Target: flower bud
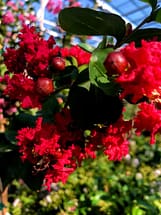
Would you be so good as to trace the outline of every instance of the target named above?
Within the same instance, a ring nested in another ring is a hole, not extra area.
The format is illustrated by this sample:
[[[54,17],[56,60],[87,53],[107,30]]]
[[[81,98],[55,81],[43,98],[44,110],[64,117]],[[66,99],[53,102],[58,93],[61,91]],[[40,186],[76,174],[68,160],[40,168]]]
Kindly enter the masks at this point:
[[[107,75],[110,76],[114,75],[118,75],[128,70],[130,66],[129,62],[127,60],[124,55],[120,52],[118,51],[113,52],[109,53],[104,62],[104,65],[107,71]]]
[[[59,71],[63,71],[65,68],[65,62],[64,58],[60,57],[54,57],[52,60],[51,65],[54,70]]]
[[[44,77],[39,77],[36,83],[36,90],[40,95],[45,96],[49,95],[50,94],[54,91],[54,88],[52,79]]]

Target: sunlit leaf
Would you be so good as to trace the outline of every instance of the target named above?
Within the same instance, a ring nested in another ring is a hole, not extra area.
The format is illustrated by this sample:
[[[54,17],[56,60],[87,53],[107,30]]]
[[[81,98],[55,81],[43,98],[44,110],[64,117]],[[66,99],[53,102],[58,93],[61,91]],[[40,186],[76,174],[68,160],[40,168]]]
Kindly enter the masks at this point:
[[[108,77],[106,73],[106,70],[103,64],[106,57],[108,53],[112,52],[114,50],[111,48],[101,49],[97,48],[93,53],[90,61],[89,68],[89,78],[91,83],[97,87],[98,87],[103,90],[106,95],[113,95],[117,94],[118,90],[116,84],[110,81],[109,81]]]

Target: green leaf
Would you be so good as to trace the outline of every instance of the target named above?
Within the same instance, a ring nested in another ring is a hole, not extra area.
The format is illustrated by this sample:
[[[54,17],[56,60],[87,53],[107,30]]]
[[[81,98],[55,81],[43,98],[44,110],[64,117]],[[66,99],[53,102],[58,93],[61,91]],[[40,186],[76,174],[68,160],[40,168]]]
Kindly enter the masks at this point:
[[[19,114],[14,117],[13,123],[12,127],[16,129],[16,130],[19,129],[23,128],[24,127],[28,127],[26,126],[30,127],[34,127],[36,119],[37,119],[37,116],[32,115],[27,113],[21,112]]]
[[[88,65],[82,65],[79,69],[79,71],[80,69],[79,74],[77,78],[74,83],[74,85],[79,85],[85,83],[89,81],[89,70],[87,66]]]
[[[140,1],[150,4],[150,6],[153,8],[151,9],[155,9],[157,5],[157,0],[140,0]]]
[[[13,151],[4,153],[0,153],[0,163],[4,165],[0,165],[0,177],[2,181],[3,189],[15,179],[23,179],[28,186],[33,190],[37,190],[40,189],[41,185],[42,185],[44,176],[44,172],[40,172],[36,174],[33,174],[33,165],[28,162],[23,162],[20,157],[21,156],[19,155],[18,148]]]
[[[74,7],[72,8],[66,8],[61,11],[58,18],[60,26],[67,32],[72,34],[81,35],[104,35],[113,36],[119,41],[124,37],[125,33],[125,21],[119,16],[115,14],[102,12],[101,11],[97,11],[87,8],[82,8]]]
[[[89,76],[91,83],[97,86],[98,86],[98,82],[96,81],[100,80],[104,83],[109,83],[109,82],[108,78],[106,74],[106,70],[103,64],[107,55],[114,50],[112,48],[108,48],[104,49],[97,48],[93,53],[89,64]]]
[[[0,211],[2,211],[5,207],[5,206],[1,201],[0,203]]]
[[[72,65],[71,66],[67,66],[64,71],[62,71],[59,75],[55,77],[55,84],[58,89],[61,88],[70,88],[70,87],[75,80],[77,79],[78,75],[78,70],[76,66]],[[74,59],[73,57],[72,59]]]
[[[15,145],[15,135],[17,134],[16,131],[7,131],[4,133],[0,133],[0,153],[4,153],[12,151],[16,148],[18,147]]]
[[[147,40],[151,40],[155,38],[159,41],[161,41],[161,29],[157,28],[148,28],[146,29],[140,29],[133,33],[131,35],[126,41],[126,43],[128,43],[134,41],[136,44],[136,46],[140,46],[141,45],[141,41],[142,39]]]
[[[44,120],[44,122],[53,122],[54,120],[54,114],[59,111],[59,109],[60,107],[56,98],[55,95],[50,95],[52,96],[48,96],[50,97],[43,103],[42,110],[41,112]]]
[[[3,189],[5,189],[5,188],[12,180],[17,178],[21,178],[22,175],[21,175],[25,168],[20,158],[20,155],[17,150],[15,150],[13,151],[4,153],[0,153],[0,163],[4,165],[0,165],[0,176],[2,181]]]
[[[100,43],[99,43],[97,48],[104,49],[106,48],[107,42],[107,37],[105,35]]]
[[[137,206],[134,206],[132,209],[132,215],[145,215],[145,212]]]
[[[6,153],[14,150],[16,147],[15,145],[11,144],[10,145],[0,144],[0,153]]]
[[[108,79],[108,77],[106,73],[106,70],[103,64],[106,57],[109,53],[113,51],[113,49],[112,48],[100,49],[98,48],[93,52],[90,63],[89,64],[89,77],[91,84],[96,85],[94,86],[98,87],[103,90],[106,95],[115,95],[118,93],[118,89],[117,84],[116,84]]]
[[[71,56],[67,57],[66,58],[66,68],[68,66],[72,66],[70,65],[77,67],[78,65],[77,59],[75,57]]]
[[[148,211],[149,212],[151,212],[151,214],[155,214],[155,207],[152,206],[154,205],[152,205],[147,201],[142,200],[138,200],[138,203],[140,207]]]
[[[90,45],[86,43],[79,43],[79,47],[80,47],[86,51],[90,53],[93,52],[94,49],[95,48]]]
[[[8,142],[9,140],[10,144],[11,142],[13,146],[13,143],[15,146],[16,140],[17,131],[15,130],[6,130],[5,132],[5,136]]]

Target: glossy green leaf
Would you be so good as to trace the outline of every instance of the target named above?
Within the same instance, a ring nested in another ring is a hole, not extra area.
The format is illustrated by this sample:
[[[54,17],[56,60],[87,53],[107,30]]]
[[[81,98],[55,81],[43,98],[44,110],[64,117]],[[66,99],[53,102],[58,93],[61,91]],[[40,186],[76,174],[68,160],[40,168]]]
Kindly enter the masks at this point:
[[[128,43],[134,41],[136,44],[136,46],[140,46],[141,45],[141,41],[142,39],[147,40],[153,40],[154,38],[158,40],[159,41],[161,41],[161,29],[157,28],[148,28],[146,29],[140,29],[133,33],[131,35],[125,42]]]
[[[106,48],[107,44],[107,37],[105,35],[100,43],[99,43],[97,48],[104,49]]]
[[[105,59],[108,54],[109,53],[113,51],[114,50],[110,48],[102,49],[97,48],[93,53],[89,64],[89,76],[91,83],[97,86],[98,86],[97,80],[102,80],[103,83],[109,83],[109,82],[108,78],[106,74],[106,70],[103,64]]]
[[[155,9],[157,5],[157,0],[140,0],[140,1],[150,4],[150,6],[153,8],[151,9]]]
[[[90,53],[93,52],[94,49],[95,48],[90,45],[86,43],[79,43],[79,47],[80,47],[86,51]]]
[[[115,83],[110,81],[108,78],[107,73],[106,75],[106,70],[103,64],[106,57],[108,53],[112,52],[113,50],[112,48],[100,49],[97,48],[93,53],[91,59],[90,63],[89,64],[89,78],[91,83],[97,87],[103,90],[106,95],[116,95],[118,92],[118,90]]]
[[[66,8],[61,11],[58,18],[60,26],[67,32],[72,34],[81,35],[106,35],[113,36],[118,39],[116,40],[121,40],[125,34],[125,21],[119,16],[115,14],[107,13],[99,11],[97,11],[87,8],[81,8],[75,7],[73,8]]]

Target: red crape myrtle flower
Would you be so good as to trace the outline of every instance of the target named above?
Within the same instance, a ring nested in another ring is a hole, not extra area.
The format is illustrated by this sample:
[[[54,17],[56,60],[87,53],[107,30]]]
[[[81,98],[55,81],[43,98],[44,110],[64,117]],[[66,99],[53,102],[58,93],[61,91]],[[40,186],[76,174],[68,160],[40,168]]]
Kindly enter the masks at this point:
[[[18,100],[23,108],[34,108],[36,107],[41,108],[43,100],[42,98],[43,96],[38,93],[36,89],[36,81],[38,77],[51,77],[51,72],[49,68],[50,56],[50,52],[54,50],[55,41],[52,36],[48,40],[44,40],[36,30],[35,28],[24,25],[19,35],[19,43],[17,48],[7,48],[4,54],[4,59],[6,65],[9,73],[11,74],[10,78],[7,82],[6,88],[4,94],[8,96],[14,100]]]
[[[155,143],[155,134],[159,132],[161,132],[161,110],[156,109],[154,105],[153,104],[149,104],[145,102],[139,104],[139,109],[140,109],[137,113],[133,120],[134,120],[134,126],[133,126],[136,130],[136,134],[140,135],[142,131],[147,131],[149,132],[151,136],[150,143],[153,144]]]
[[[109,160],[120,160],[124,157],[129,153],[129,144],[128,137],[130,136],[130,132],[132,127],[132,122],[130,121],[124,121],[121,117],[117,122],[111,125],[107,128],[107,132],[102,138],[103,144],[105,148],[104,147],[104,152],[107,156],[108,155]]]
[[[36,30],[35,27],[31,27],[24,25],[18,37],[19,37],[19,48],[15,49],[8,48],[5,53],[4,55],[5,59],[5,63],[9,72],[18,73],[23,73],[25,69],[28,75],[32,77],[47,76],[50,74],[49,68],[49,64],[50,52],[55,44],[55,40],[51,36],[48,40],[44,40]]]
[[[78,65],[79,66],[83,64],[88,64],[90,60],[91,54],[92,53],[89,53],[80,48],[78,45],[74,45],[76,46],[73,46],[69,48],[66,47],[61,49],[60,51],[62,56],[63,57],[65,58],[71,56],[75,57],[77,59]]]
[[[110,160],[121,160],[128,152],[128,142],[126,139],[129,135],[129,131],[131,128],[131,121],[124,121],[121,119],[116,123],[107,128],[103,132],[96,129],[91,131],[91,135],[85,138],[83,130],[76,126],[74,122],[71,117],[69,109],[64,108],[61,112],[56,113],[54,119],[55,123],[44,123],[42,118],[40,116],[37,120],[34,128],[23,128],[20,130],[18,132],[17,138],[20,149],[21,156],[23,161],[27,160],[32,163],[33,167],[36,172],[40,172],[41,171],[45,172],[44,179],[45,186],[47,186],[49,190],[52,183],[61,181],[65,183],[71,173],[81,164],[83,160],[89,157],[94,158],[96,157],[96,151],[103,150]]]
[[[24,108],[38,107],[39,109],[41,106],[41,99],[40,95],[36,92],[35,88],[35,84],[33,79],[27,77],[22,74],[15,74],[10,78],[9,78],[7,82],[6,81],[7,86],[3,93],[9,96],[11,100],[17,100],[21,102],[21,107]]]
[[[142,97],[146,97],[150,99],[154,99],[154,94],[158,93],[159,95],[160,93],[161,81],[161,62],[160,58],[161,54],[161,42],[155,41],[146,41],[142,40],[141,47],[135,47],[135,43],[133,42],[127,45],[119,51],[126,57],[130,65],[128,69],[121,73],[116,80],[121,86],[123,90],[122,95],[123,99],[130,95],[133,103],[135,103],[139,101]]]
[[[36,172],[45,171],[45,184],[50,190],[50,185],[52,182],[56,182],[60,181],[65,182],[70,174],[74,171],[84,158],[85,157],[81,143],[84,142],[84,138],[83,133],[79,128],[72,128],[72,124],[73,122],[70,115],[70,111],[64,108],[62,111],[57,113],[55,119],[55,123],[44,123],[41,117],[37,119],[36,124],[34,128],[23,128],[20,130],[18,132],[17,138],[20,149],[22,160],[27,160],[32,163],[34,168]]]
[[[6,67],[7,65],[8,72],[12,74],[10,79],[7,84],[4,94],[8,96],[12,99],[18,100],[23,108],[33,108],[37,107],[41,109],[42,103],[45,100],[43,98],[49,95],[40,95],[39,91],[35,87],[37,79],[40,77],[49,78],[54,82],[54,73],[52,68],[51,63],[54,57],[65,57],[74,56],[80,65],[82,64],[89,63],[90,54],[86,52],[77,46],[74,46],[68,49],[62,48],[56,45],[53,37],[51,36],[46,40],[41,36],[39,32],[37,32],[35,27],[29,26],[24,25],[18,37],[19,37],[18,47],[14,48],[7,48],[4,54],[4,60]],[[53,85],[53,92],[55,89]]]
[[[96,131],[93,133],[93,137],[90,142],[95,148],[95,151],[97,151],[100,147],[108,157],[109,160],[119,161],[120,160],[129,153],[129,143],[127,139],[129,138],[131,129],[132,129],[132,121],[124,121],[121,116],[120,118],[116,123],[112,124],[108,127],[104,129],[101,129],[101,131]]]

